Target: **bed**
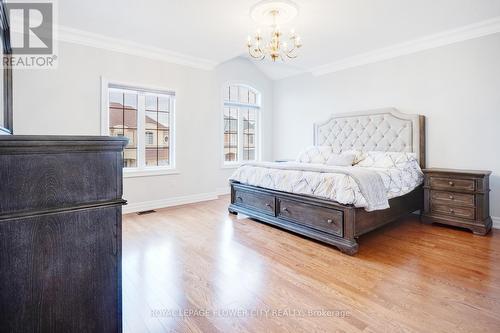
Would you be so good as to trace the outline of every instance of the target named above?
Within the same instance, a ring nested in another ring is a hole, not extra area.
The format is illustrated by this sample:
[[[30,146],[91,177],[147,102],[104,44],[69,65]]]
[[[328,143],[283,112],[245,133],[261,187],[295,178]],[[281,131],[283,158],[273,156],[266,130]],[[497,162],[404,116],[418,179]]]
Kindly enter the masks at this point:
[[[273,174],[277,177],[295,176],[294,172],[310,172],[309,176],[317,178],[336,177],[336,173],[343,174],[344,178],[353,176],[352,172],[355,168],[330,168],[311,164],[305,167],[298,165],[265,164],[259,165],[243,165],[230,180],[231,190],[231,201],[228,212],[235,214],[242,213],[253,219],[335,246],[343,252],[352,255],[358,251],[358,237],[410,213],[423,209],[423,190],[421,185],[386,198],[387,205],[371,205],[342,199],[338,196],[314,195],[305,190],[290,192],[283,186],[267,186],[265,182],[249,181],[248,175],[258,174],[259,170],[272,170],[263,175],[271,179]],[[314,125],[314,146],[323,147],[331,147],[332,151],[340,153],[354,150],[362,152],[394,152],[409,153],[417,159],[417,167],[425,168],[425,118],[420,115],[404,114],[393,108],[334,115],[324,122]],[[246,173],[247,177],[241,177]]]

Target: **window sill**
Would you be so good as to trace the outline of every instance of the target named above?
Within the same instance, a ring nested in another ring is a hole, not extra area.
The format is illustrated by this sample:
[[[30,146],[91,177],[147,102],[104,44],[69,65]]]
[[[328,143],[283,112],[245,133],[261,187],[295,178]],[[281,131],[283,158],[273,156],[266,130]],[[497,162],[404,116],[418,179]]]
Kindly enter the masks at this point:
[[[171,175],[175,174],[179,174],[179,171],[175,169],[171,168],[145,168],[141,169],[124,169],[123,172],[123,178],[145,177],[152,176]]]

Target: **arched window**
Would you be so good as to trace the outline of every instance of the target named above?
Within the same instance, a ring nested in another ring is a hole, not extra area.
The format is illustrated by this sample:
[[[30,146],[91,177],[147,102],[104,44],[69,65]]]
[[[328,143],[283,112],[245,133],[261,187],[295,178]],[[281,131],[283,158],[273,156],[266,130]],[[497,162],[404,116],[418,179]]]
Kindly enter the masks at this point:
[[[260,93],[256,90],[248,86],[239,84],[230,84],[224,87],[224,130],[224,152],[224,164],[231,164],[249,161],[257,160],[259,155],[258,147],[259,139],[259,133],[258,129],[260,114]]]

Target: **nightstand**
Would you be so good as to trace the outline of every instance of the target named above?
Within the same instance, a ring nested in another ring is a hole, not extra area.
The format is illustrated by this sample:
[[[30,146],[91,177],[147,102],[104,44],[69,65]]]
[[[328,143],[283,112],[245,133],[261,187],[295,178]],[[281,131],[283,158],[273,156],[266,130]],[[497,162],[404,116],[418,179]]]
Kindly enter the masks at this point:
[[[461,227],[469,229],[475,234],[485,235],[490,231],[492,223],[489,213],[489,176],[492,171],[446,169],[431,168],[423,170],[425,176],[424,181],[424,211],[422,215],[423,222],[430,223],[438,223]]]

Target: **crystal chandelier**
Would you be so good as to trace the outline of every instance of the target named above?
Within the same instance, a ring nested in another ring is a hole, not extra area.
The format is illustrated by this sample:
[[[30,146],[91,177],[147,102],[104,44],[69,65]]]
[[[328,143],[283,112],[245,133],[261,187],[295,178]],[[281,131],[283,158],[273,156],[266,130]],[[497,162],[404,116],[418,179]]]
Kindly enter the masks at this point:
[[[298,56],[297,51],[302,45],[301,39],[292,28],[288,37],[283,41],[283,34],[280,30],[279,23],[284,23],[290,21],[297,13],[297,7],[289,1],[263,1],[254,6],[251,11],[251,15],[253,19],[260,23],[265,21],[271,28],[271,34],[269,39],[266,43],[259,28],[253,38],[248,35],[247,44],[248,52],[251,57],[256,59],[263,60],[268,56],[275,62],[278,58],[284,61],[287,57],[292,59]]]

